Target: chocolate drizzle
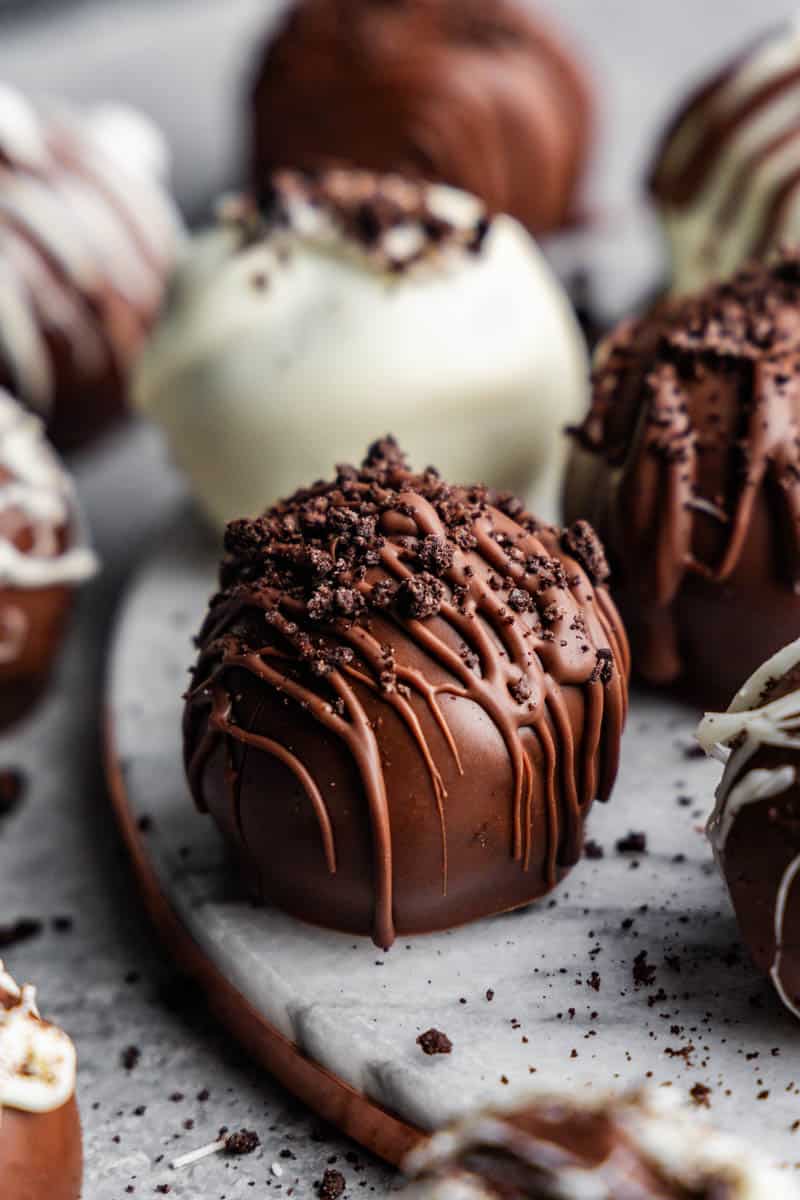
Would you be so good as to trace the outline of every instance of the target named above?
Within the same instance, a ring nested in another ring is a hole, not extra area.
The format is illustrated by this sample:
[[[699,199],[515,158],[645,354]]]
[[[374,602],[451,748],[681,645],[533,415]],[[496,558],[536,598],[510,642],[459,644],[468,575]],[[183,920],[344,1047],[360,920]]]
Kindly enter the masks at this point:
[[[586,525],[565,534],[537,522],[507,495],[445,485],[434,471],[412,475],[395,444],[389,440],[374,445],[360,471],[341,467],[336,480],[297,494],[254,521],[235,521],[228,527],[221,593],[214,599],[199,639],[200,655],[186,707],[187,774],[197,803],[203,809],[205,765],[225,739],[231,820],[244,842],[233,743],[242,743],[279,758],[299,781],[315,813],[328,872],[337,872],[337,852],[332,823],[312,764],[301,762],[288,746],[247,729],[237,718],[232,673],[240,672],[299,707],[347,748],[356,766],[370,813],[374,898],[373,940],[386,948],[394,941],[392,821],[380,732],[363,705],[365,693],[394,710],[425,763],[441,829],[441,894],[448,889],[448,809],[459,802],[442,781],[445,767],[426,736],[414,698],[426,709],[460,778],[464,776],[460,748],[443,711],[442,700],[452,696],[478,705],[499,732],[513,770],[511,855],[523,872],[532,868],[533,805],[541,802],[547,814],[548,844],[543,870],[545,888],[555,885],[559,868],[580,858],[583,818],[595,795],[607,798],[613,781],[626,704],[627,644],[600,574],[591,580],[575,554],[591,569],[604,571],[603,555]],[[577,738],[562,688],[579,688],[586,701],[582,737]],[[431,666],[430,672],[406,661],[392,629],[410,639]],[[544,766],[541,781],[527,734],[536,739]]]
[[[625,323],[599,351],[591,411],[581,427],[570,432],[602,476],[602,484],[579,498],[580,487],[567,489],[568,512],[584,511],[601,532],[623,587],[636,595],[635,605],[649,612],[638,662],[643,675],[662,682],[679,677],[685,666],[674,605],[689,578],[699,579],[719,590],[744,568],[761,504],[766,506],[775,536],[771,551],[775,587],[791,596],[800,590],[800,260],[787,253],[771,266],[746,268],[730,281],[685,300],[669,303],[641,321]]]
[[[536,233],[559,226],[574,218],[575,195],[587,156],[591,131],[591,101],[583,72],[547,25],[512,0],[409,0],[403,3],[374,3],[369,0],[295,0],[281,29],[266,46],[252,91],[251,179],[256,192],[273,171],[287,166],[311,171],[335,165],[349,165],[447,183],[480,197],[491,213],[508,212]]]

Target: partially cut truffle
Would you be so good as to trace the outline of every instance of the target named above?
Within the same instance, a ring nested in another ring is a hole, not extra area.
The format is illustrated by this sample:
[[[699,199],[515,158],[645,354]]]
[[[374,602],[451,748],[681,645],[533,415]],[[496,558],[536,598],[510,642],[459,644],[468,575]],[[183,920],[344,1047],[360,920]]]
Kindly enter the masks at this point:
[[[80,1124],[75,1096],[76,1060],[74,1045],[61,1030],[40,1018],[33,987],[19,988],[0,963],[0,1192],[4,1200],[80,1200],[82,1173],[82,1150]]]
[[[628,661],[626,637],[605,587],[606,569],[601,547],[585,523],[563,532],[535,521],[516,500],[480,487],[450,487],[433,470],[413,475],[393,440],[374,444],[360,470],[341,466],[334,480],[295,494],[258,518],[229,524],[220,584],[199,638],[200,653],[185,707],[185,745],[188,776],[197,805],[214,816],[256,894],[313,923],[366,935],[387,948],[397,935],[438,930],[528,903],[551,889],[580,857],[584,819],[594,798],[608,798],[614,779],[626,706]]]
[[[800,1194],[793,1180],[760,1159],[757,1153],[734,1138],[718,1133],[697,1113],[652,1091],[620,1097],[536,1096],[514,1109],[480,1113],[438,1133],[411,1153],[404,1166],[412,1181],[401,1194],[407,1200],[796,1200]]]
[[[787,253],[771,265],[743,270],[730,282],[664,305],[643,319],[623,324],[598,351],[591,413],[576,431],[565,489],[566,519],[587,518],[604,541],[614,573],[614,593],[630,634],[635,668],[649,683],[681,685],[702,707],[723,706],[743,678],[800,631],[800,259]]]
[[[80,112],[63,104],[34,106],[18,91],[0,84],[0,382],[45,420],[50,436],[61,449],[85,443],[119,419],[126,406],[129,371],[160,306],[166,280],[177,256],[180,221],[164,186],[169,154],[159,131],[141,114],[121,106],[106,105]]]
[[[741,935],[757,966],[769,976],[782,1002],[800,1019],[800,640],[795,640],[763,664],[735,695],[726,713],[707,713],[697,732],[702,746],[726,763],[708,833],[719,866],[726,881],[736,913]]]
[[[44,438],[40,423],[0,389],[0,726],[22,716],[42,692],[61,643],[75,588],[93,575],[98,564],[87,544],[78,514],[71,480]]]
[[[291,167],[312,171],[341,164],[441,181],[478,195],[492,213],[508,212],[537,234],[562,225],[576,216],[576,194],[588,154],[592,123],[591,102],[585,76],[572,55],[543,22],[514,0],[407,0],[403,3],[376,3],[372,0],[295,0],[281,29],[265,48],[252,91],[252,180],[257,192],[276,168]]]
[[[667,234],[671,255],[672,289],[682,294],[733,274],[751,259],[764,259],[781,244],[800,240],[800,108],[795,97],[800,69],[800,23],[795,17],[752,43],[712,75],[687,99],[671,122],[658,149],[649,184]]]

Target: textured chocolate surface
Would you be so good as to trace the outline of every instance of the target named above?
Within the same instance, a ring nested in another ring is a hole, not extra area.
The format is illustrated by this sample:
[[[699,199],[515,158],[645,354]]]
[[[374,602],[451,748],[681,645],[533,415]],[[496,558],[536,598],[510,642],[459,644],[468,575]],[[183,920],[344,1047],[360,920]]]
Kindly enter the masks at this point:
[[[599,350],[591,412],[577,431],[565,489],[566,517],[589,519],[604,540],[614,572],[615,592],[631,638],[635,669],[650,683],[683,685],[704,707],[721,706],[761,661],[800,632],[800,429],[800,261],[787,254],[771,266],[743,270],[733,281],[684,300],[669,303],[639,321],[623,324]]]
[[[177,251],[178,220],[159,177],[166,151],[156,130],[142,117],[126,109],[108,107],[76,114],[64,106],[35,109],[21,94],[0,86],[0,385],[5,386],[43,417],[53,440],[63,449],[82,444],[119,419],[125,408],[128,371],[159,308],[166,278]]]
[[[749,1149],[716,1132],[694,1114],[650,1093],[616,1098],[582,1100],[567,1096],[539,1097],[515,1110],[485,1112],[443,1131],[411,1153],[407,1166],[414,1180],[404,1194],[410,1200],[598,1200],[765,1200],[786,1200],[797,1195],[794,1184],[759,1161]]]
[[[707,831],[734,905],[741,935],[757,966],[769,976],[785,1006],[800,1019],[800,773],[800,641],[794,641],[766,662],[735,696],[727,712],[706,714],[698,735],[708,751],[727,762],[716,796],[716,806]]]
[[[289,166],[311,170],[337,162],[441,180],[480,196],[491,211],[509,212],[537,233],[561,225],[574,214],[575,192],[587,154],[591,123],[589,94],[580,69],[547,28],[510,0],[405,0],[402,4],[360,0],[298,0],[278,36],[267,47],[253,88],[252,173],[257,191],[273,169]]]
[[[580,855],[584,817],[594,797],[607,798],[614,779],[626,704],[627,642],[605,587],[604,553],[590,529],[582,522],[563,533],[534,521],[516,500],[478,488],[449,488],[434,471],[413,475],[392,440],[373,446],[361,470],[342,466],[335,481],[297,494],[259,519],[233,522],[228,528],[221,583],[200,636],[200,655],[187,701],[185,732],[188,775],[197,804],[211,812],[242,862],[255,892],[315,923],[365,934],[387,948],[397,935],[443,928],[526,903],[552,888]]]

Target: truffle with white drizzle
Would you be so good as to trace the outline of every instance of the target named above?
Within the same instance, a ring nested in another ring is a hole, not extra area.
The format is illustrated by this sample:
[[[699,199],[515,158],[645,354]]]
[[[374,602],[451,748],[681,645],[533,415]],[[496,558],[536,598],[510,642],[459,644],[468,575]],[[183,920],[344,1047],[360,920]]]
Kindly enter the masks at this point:
[[[620,1200],[758,1200],[797,1200],[800,1194],[794,1181],[759,1158],[750,1148],[712,1128],[709,1122],[668,1094],[650,1089],[620,1097],[537,1094],[512,1108],[479,1113],[437,1133],[412,1151],[404,1166],[412,1181],[401,1194],[407,1200]]]
[[[797,16],[754,42],[705,80],[674,117],[659,147],[651,177],[651,190],[665,227],[671,253],[673,291],[683,294],[733,274],[751,258],[764,258],[780,244],[800,240],[800,37],[800,20]]]
[[[44,438],[41,423],[0,388],[0,723],[19,717],[42,690],[61,640],[75,587],[91,577],[96,569],[96,558],[84,539],[71,480]]]
[[[123,106],[104,105],[81,112],[60,103],[35,105],[15,89],[0,84],[0,381],[43,419],[54,442],[64,448],[86,442],[124,412],[131,365],[160,306],[164,286],[178,253],[180,222],[165,186],[169,158],[162,135],[144,116]]]
[[[707,831],[719,866],[727,882],[743,939],[757,965],[770,977],[781,1000],[794,1015],[800,1018],[800,639],[780,650],[756,671],[736,695],[726,713],[707,713],[696,734],[703,748],[726,764]]]
[[[297,478],[320,479],[332,461],[352,461],[361,450],[365,431],[391,428],[418,462],[435,461],[451,480],[477,479],[527,497],[533,484],[555,483],[563,453],[563,425],[583,415],[588,398],[588,364],[584,343],[565,294],[529,235],[509,216],[488,217],[476,198],[447,187],[340,169],[314,177],[278,172],[260,209],[248,200],[229,201],[221,210],[220,228],[198,239],[175,279],[161,323],[142,361],[134,386],[134,400],[166,430],[176,462],[186,471],[198,499],[215,524],[257,512],[294,489]]]
[[[0,1179],[3,1200],[78,1200],[81,1188],[82,1168],[81,1132],[75,1095],[76,1077],[76,1055],[73,1043],[60,1028],[42,1019],[37,1008],[35,989],[29,985],[20,988],[0,963]]]

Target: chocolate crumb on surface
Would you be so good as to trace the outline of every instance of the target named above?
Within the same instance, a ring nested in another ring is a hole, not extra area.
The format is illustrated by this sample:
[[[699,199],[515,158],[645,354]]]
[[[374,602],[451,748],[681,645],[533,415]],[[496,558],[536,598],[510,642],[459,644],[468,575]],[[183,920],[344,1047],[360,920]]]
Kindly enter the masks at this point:
[[[21,805],[27,788],[27,775],[23,770],[16,768],[2,768],[0,772],[0,819],[10,815]]]
[[[584,845],[584,856],[590,860],[598,860],[603,858],[605,853],[604,848],[595,839],[588,839]]]
[[[632,854],[636,853],[641,854],[646,853],[647,849],[647,840],[645,832],[630,831],[627,835],[616,842],[616,848],[619,854]]]
[[[443,1054],[450,1054],[453,1048],[452,1043],[446,1034],[432,1027],[417,1037],[417,1043],[425,1054],[429,1056]]]
[[[337,1200],[344,1194],[346,1187],[346,1181],[344,1175],[337,1169],[327,1168],[318,1189],[318,1195],[321,1200]]]
[[[258,1134],[251,1130],[243,1129],[225,1135],[224,1153],[233,1156],[240,1156],[249,1154],[255,1151],[261,1144]]]

